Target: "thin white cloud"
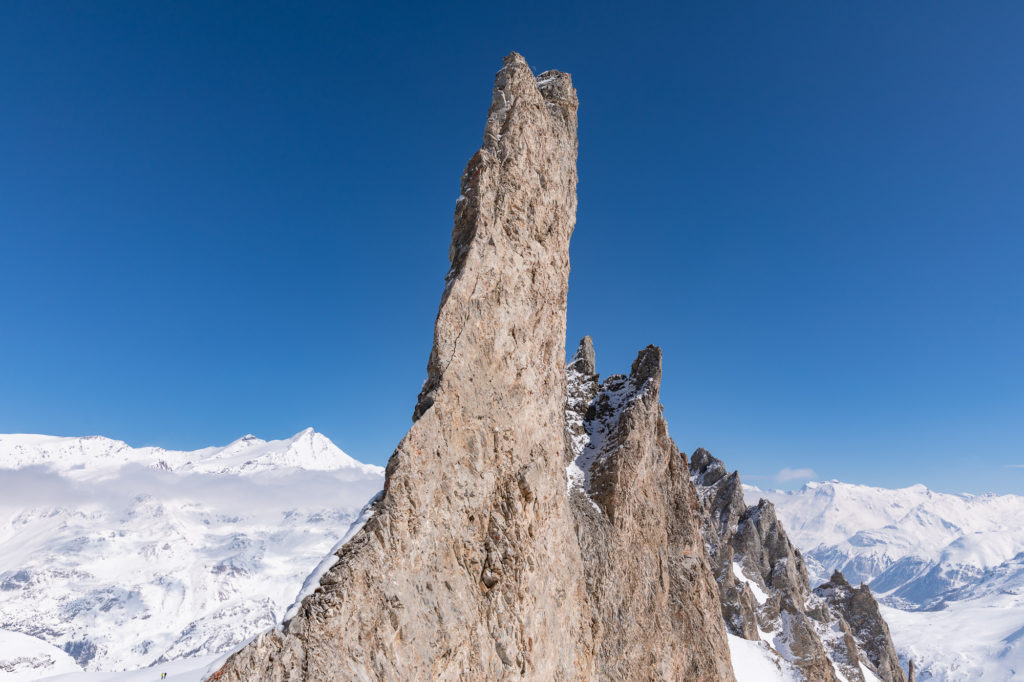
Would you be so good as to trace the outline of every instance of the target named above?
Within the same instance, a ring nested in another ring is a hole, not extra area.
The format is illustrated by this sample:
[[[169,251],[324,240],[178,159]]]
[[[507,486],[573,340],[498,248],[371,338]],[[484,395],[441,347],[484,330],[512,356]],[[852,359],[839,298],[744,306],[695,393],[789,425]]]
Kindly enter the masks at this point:
[[[1009,464],[1004,466],[1007,468],[1024,468],[1024,464]]]
[[[786,467],[777,472],[774,477],[776,482],[787,482],[797,480],[812,479],[817,478],[817,474],[813,469],[807,468],[799,468],[795,469]]]

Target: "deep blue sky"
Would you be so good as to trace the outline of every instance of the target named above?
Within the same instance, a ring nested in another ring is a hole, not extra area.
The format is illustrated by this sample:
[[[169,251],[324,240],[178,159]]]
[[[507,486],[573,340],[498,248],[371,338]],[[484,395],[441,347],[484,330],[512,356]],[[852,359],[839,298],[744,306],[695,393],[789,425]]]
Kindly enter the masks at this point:
[[[590,332],[603,374],[627,370],[637,349],[652,342],[665,348],[663,399],[672,435],[685,452],[702,444],[760,486],[782,469],[812,468],[818,476],[894,487],[922,482],[941,490],[1023,492],[1024,436],[1024,46],[1024,3],[832,3],[808,2],[571,5],[475,3],[445,8],[361,3],[7,2],[0,5],[0,431],[109,435],[132,443],[188,448],[225,443],[247,432],[276,439],[313,425],[359,459],[382,464],[407,428],[428,355],[461,168],[479,146],[494,73],[507,51],[520,50],[537,71],[555,67],[572,73],[580,96],[580,208],[573,242],[568,344]]]

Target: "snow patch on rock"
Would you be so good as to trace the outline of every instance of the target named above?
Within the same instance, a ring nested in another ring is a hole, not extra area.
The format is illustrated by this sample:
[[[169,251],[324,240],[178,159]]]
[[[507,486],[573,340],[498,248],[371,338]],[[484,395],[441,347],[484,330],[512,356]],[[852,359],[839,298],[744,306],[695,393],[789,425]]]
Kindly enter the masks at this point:
[[[737,682],[801,682],[804,678],[794,666],[783,658],[766,643],[747,640],[730,633],[727,635],[731,661]]]

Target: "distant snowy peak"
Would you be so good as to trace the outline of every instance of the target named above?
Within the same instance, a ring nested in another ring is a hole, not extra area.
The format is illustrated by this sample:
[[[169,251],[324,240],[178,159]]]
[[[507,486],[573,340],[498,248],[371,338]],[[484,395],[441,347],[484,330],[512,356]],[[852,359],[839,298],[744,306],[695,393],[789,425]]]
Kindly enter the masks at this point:
[[[324,435],[308,428],[287,439],[266,441],[249,434],[223,447],[210,447],[192,451],[178,451],[149,446],[134,448],[123,442],[99,436],[77,437],[63,437],[29,434],[0,434],[0,469],[18,469],[30,466],[42,466],[69,475],[91,476],[131,464],[181,473],[214,473],[244,475],[283,469],[295,469],[317,471],[348,472],[355,476],[380,477],[383,473],[383,468],[359,462],[345,453]]]
[[[1024,518],[1024,497],[1012,495],[980,495],[937,493],[920,484],[893,490],[833,481],[809,484],[796,491],[764,491],[747,487],[743,493],[747,500],[770,498],[808,560],[808,568],[819,580],[838,568],[855,582],[870,582],[876,591],[891,594],[890,603],[931,609],[947,599],[958,597],[965,587],[977,584],[991,572],[1012,572],[1010,568],[998,569],[1024,551],[1024,530],[1017,519]]]
[[[308,427],[288,439],[267,441],[248,435],[191,464],[189,470],[204,473],[229,473],[244,474],[283,468],[291,468],[318,471],[336,471],[342,469],[351,469],[368,475],[381,476],[384,468],[359,462],[342,451],[330,439]]]
[[[801,548],[811,577],[820,581],[839,568],[853,584],[866,582],[881,603],[901,658],[919,663],[918,679],[936,682],[963,682],[1020,679],[1024,664],[1024,526],[1024,496],[938,493],[920,484],[900,489],[888,489],[830,481],[808,484],[794,491],[765,490],[744,486],[744,497],[749,503],[762,498],[771,500],[788,531]]]
[[[744,486],[744,496],[750,504],[762,498],[769,499],[777,506],[790,534],[799,546],[838,545],[850,540],[854,544],[865,537],[856,538],[859,532],[887,530],[886,540],[893,540],[892,534],[911,534],[905,539],[925,545],[930,553],[937,552],[964,533],[992,531],[1004,527],[1006,515],[1024,511],[1024,498],[1012,495],[981,495],[937,493],[920,484],[898,489],[890,489],[832,481],[808,483],[794,491],[762,490],[752,486]]]

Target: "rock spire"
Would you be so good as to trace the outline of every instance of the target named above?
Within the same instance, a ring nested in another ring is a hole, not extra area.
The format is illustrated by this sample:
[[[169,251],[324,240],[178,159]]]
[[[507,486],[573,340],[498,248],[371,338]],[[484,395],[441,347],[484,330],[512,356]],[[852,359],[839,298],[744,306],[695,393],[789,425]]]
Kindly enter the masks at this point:
[[[591,396],[577,394],[575,404],[584,407],[576,434],[567,428],[564,350],[569,247],[576,211],[576,93],[567,74],[550,70],[535,77],[521,55],[512,53],[497,74],[482,146],[467,164],[455,213],[448,272],[436,321],[426,380],[414,411],[414,423],[388,462],[385,489],[364,527],[337,552],[337,561],[291,619],[232,654],[215,676],[223,681],[457,680],[733,679],[717,593],[704,549],[686,459],[669,439],[658,401],[662,354],[653,346],[641,352],[629,377],[611,377]],[[575,464],[574,448],[597,454],[592,489],[567,487],[566,464]],[[595,380],[592,345],[586,339],[574,361],[576,375]]]

